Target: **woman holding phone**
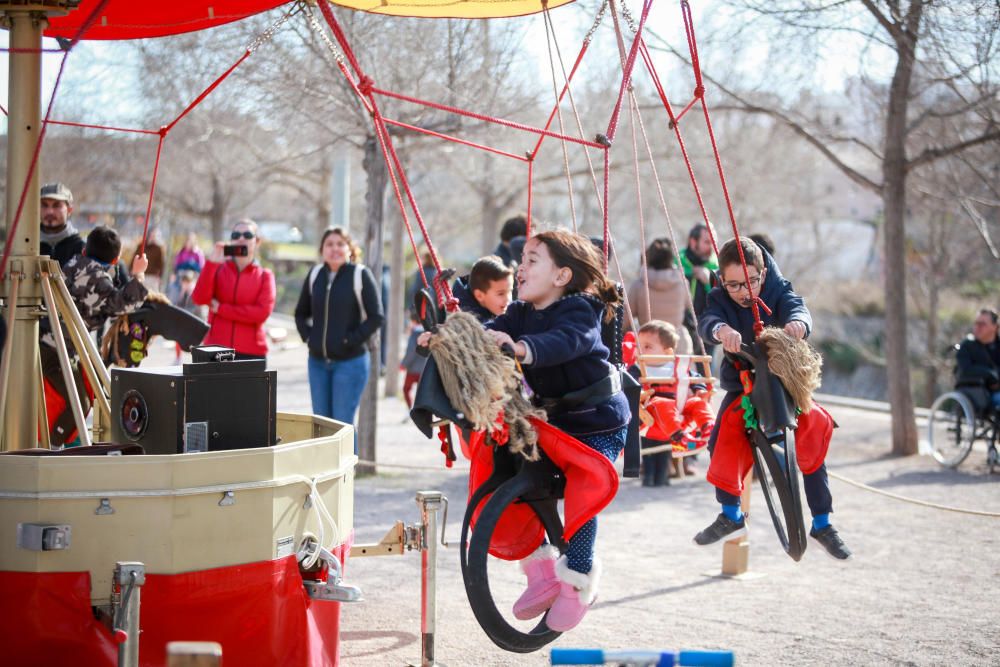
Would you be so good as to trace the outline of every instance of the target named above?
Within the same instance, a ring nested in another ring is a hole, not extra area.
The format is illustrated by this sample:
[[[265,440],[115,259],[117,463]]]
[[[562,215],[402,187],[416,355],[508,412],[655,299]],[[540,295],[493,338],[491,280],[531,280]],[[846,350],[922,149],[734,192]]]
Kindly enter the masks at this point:
[[[271,314],[275,305],[275,278],[271,271],[260,266],[255,260],[260,241],[257,224],[249,219],[242,219],[233,227],[229,243],[217,242],[200,275],[191,297],[196,304],[209,306],[210,329],[202,344],[228,347],[236,350],[236,359],[264,359],[269,351],[263,325]]]

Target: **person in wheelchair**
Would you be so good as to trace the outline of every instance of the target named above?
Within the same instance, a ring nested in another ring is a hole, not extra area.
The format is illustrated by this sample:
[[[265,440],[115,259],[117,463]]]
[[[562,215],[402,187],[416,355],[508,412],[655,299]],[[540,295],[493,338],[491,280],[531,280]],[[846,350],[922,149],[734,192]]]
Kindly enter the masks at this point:
[[[620,298],[615,284],[604,276],[600,254],[586,237],[564,230],[541,232],[527,240],[516,278],[519,300],[485,327],[499,346],[511,345],[537,406],[545,409],[550,423],[573,436],[614,462],[624,447],[631,412],[622,390],[619,371],[608,363],[610,351],[601,340],[601,322],[611,317]],[[546,623],[552,631],[569,631],[581,621],[596,596],[601,564],[594,554],[597,522],[593,517],[572,536],[562,557],[552,545],[544,544],[521,563],[528,580],[526,590],[514,605],[514,616],[525,621],[548,612]]]
[[[973,400],[973,405],[979,410],[986,408],[1000,413],[1000,332],[997,311],[989,309],[981,309],[974,320],[972,333],[959,344],[956,356],[956,389],[961,389],[980,387],[989,392],[989,402],[984,406],[981,401]]]
[[[706,308],[700,318],[698,333],[708,342],[721,344],[728,353],[740,353],[742,343],[754,340],[754,319],[750,308],[754,300],[767,305],[770,315],[761,307],[760,316],[765,325],[780,327],[793,338],[802,339],[810,333],[812,319],[802,297],[793,291],[791,283],[783,278],[773,258],[749,238],[741,238],[739,244],[734,238],[724,244],[719,253],[721,283],[710,292]],[[701,547],[743,535],[746,531],[746,518],[740,507],[740,496],[723,489],[713,478],[713,473],[728,456],[723,456],[722,448],[736,445],[718,437],[723,415],[732,403],[742,397],[742,386],[737,369],[727,356],[723,361],[720,373],[720,386],[726,391],[709,442],[709,450],[712,455],[708,478],[716,487],[716,496],[722,510],[713,523],[696,535],[693,541]],[[852,554],[830,522],[832,499],[824,461],[812,472],[803,475],[806,498],[813,517],[810,533],[834,559],[849,560]],[[746,262],[750,285],[746,281],[740,256],[740,247]]]

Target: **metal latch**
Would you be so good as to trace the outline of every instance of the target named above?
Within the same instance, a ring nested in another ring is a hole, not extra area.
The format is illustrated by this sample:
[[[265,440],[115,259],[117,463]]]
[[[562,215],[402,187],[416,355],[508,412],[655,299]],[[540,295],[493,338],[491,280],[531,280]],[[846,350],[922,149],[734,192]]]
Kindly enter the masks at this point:
[[[18,523],[17,528],[17,547],[28,550],[37,551],[43,551],[64,550],[70,548],[71,526],[67,524],[52,524]]]
[[[327,565],[327,581],[321,581],[304,579],[303,584],[307,595],[312,599],[346,602],[355,602],[363,600],[362,591],[358,587],[343,583],[342,576],[342,568],[339,558],[326,548],[319,545],[315,538],[310,537],[305,540],[297,555],[300,564],[318,551],[319,560]]]

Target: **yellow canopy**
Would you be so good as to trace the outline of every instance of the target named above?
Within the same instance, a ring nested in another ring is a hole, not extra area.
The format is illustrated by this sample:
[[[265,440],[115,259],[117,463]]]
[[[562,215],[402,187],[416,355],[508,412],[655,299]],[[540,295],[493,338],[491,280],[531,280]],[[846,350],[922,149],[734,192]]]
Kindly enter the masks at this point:
[[[351,9],[372,13],[399,16],[427,18],[492,18],[522,16],[543,11],[542,0],[331,0],[332,4]],[[572,2],[574,0],[550,0],[548,4],[550,9]]]

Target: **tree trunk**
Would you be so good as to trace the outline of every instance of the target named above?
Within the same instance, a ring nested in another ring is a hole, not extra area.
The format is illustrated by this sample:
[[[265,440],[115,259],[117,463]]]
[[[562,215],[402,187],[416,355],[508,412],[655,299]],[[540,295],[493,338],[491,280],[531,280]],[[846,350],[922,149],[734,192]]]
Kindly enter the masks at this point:
[[[937,394],[937,384],[938,368],[937,364],[939,292],[937,272],[933,272],[930,278],[929,285],[927,325],[927,337],[926,352],[927,358],[926,369],[924,405],[928,407],[932,404]]]
[[[390,265],[390,286],[388,304],[383,304],[387,320],[387,342],[388,347],[384,391],[384,397],[393,397],[398,395],[400,387],[401,338],[406,322],[402,321],[407,305],[403,303],[404,298],[404,259],[403,224],[401,216],[396,214],[393,219],[390,247],[391,256]]]
[[[369,137],[365,144],[363,166],[367,176],[366,202],[365,263],[374,274],[377,284],[381,286],[382,270],[383,208],[387,177],[387,171],[378,143],[374,137]],[[371,363],[371,372],[361,402],[356,436],[358,454],[361,460],[375,462],[379,372],[380,366],[379,341],[380,337],[377,331],[368,344]],[[373,465],[359,465],[359,473],[373,475],[376,471]]]
[[[333,227],[332,205],[331,201],[333,172],[332,159],[328,151],[323,154],[321,159],[317,197],[316,241],[318,242],[327,228]]]
[[[897,40],[898,59],[889,93],[883,168],[883,188],[882,195],[885,217],[885,263],[884,275],[886,302],[885,325],[887,371],[892,422],[892,453],[902,455],[916,454],[918,440],[911,389],[911,380],[907,348],[905,238],[906,192],[906,164],[905,145],[908,101],[914,63],[917,32],[903,31]],[[919,3],[915,3],[910,12],[920,12]],[[918,16],[915,25],[920,25]]]
[[[212,179],[212,205],[210,211],[210,218],[213,241],[224,240],[226,208],[226,198],[218,175],[213,174]]]
[[[484,256],[492,253],[499,240],[499,218],[500,212],[496,204],[496,193],[494,187],[493,165],[495,161],[489,154],[484,154],[483,163],[481,168],[483,173],[481,196],[481,254]]]

